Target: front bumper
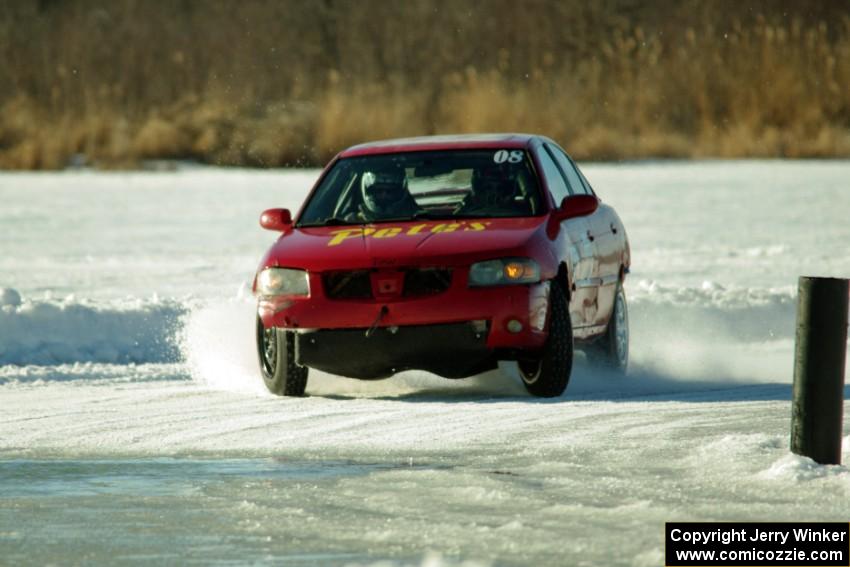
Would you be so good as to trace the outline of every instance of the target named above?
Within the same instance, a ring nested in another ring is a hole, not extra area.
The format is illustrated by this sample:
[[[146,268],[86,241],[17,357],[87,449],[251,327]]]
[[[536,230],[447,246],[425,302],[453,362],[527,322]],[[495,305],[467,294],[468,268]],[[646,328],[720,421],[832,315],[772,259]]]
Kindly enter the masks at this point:
[[[368,337],[365,329],[341,329],[306,331],[296,334],[296,363],[339,375],[362,379],[376,379],[385,378],[404,370],[415,369],[424,370],[448,378],[461,378],[471,376],[496,367],[495,351],[486,347],[486,331],[482,325],[474,323],[458,323],[454,324],[394,327],[376,329]]]
[[[458,274],[445,292],[427,296],[412,298],[405,297],[350,300],[330,299],[325,295],[320,274],[310,273],[310,297],[261,297],[258,304],[258,313],[265,327],[276,327],[305,332],[320,330],[360,329],[363,333],[372,326],[382,329],[485,321],[488,329],[483,346],[490,350],[501,349],[536,350],[542,348],[547,335],[547,321],[549,290],[549,281],[531,285],[512,285],[489,287],[468,287],[466,274]],[[515,323],[513,332],[508,329],[510,321],[518,321],[522,327],[517,333]]]

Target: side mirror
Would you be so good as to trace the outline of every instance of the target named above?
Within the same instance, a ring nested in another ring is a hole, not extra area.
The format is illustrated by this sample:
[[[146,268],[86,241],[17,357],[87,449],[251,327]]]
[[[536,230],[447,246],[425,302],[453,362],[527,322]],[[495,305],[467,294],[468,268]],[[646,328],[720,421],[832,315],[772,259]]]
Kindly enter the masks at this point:
[[[593,195],[572,195],[564,198],[559,208],[552,213],[553,218],[559,223],[572,218],[590,215],[598,209],[599,203],[598,198]]]
[[[286,209],[275,208],[266,210],[261,215],[260,220],[260,224],[264,229],[283,232],[289,230],[292,226],[292,220],[290,211]]]

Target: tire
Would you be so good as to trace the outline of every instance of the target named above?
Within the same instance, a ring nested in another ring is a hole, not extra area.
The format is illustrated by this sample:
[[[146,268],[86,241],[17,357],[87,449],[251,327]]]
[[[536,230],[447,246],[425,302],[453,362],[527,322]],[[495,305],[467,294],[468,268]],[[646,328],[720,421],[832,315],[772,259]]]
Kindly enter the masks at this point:
[[[588,357],[592,363],[623,375],[627,372],[629,357],[629,327],[628,312],[625,294],[620,281],[617,288],[613,310],[604,335],[597,340],[588,350]]]
[[[258,354],[262,377],[267,388],[271,393],[281,396],[303,396],[305,391],[308,377],[308,368],[295,364],[295,352],[294,333],[275,327],[265,329],[258,316],[256,333]]]
[[[542,351],[536,358],[518,360],[519,372],[525,387],[530,394],[540,397],[555,397],[564,393],[570,378],[573,359],[573,335],[567,299],[563,289],[556,282],[552,282],[550,297],[550,310],[549,335]]]

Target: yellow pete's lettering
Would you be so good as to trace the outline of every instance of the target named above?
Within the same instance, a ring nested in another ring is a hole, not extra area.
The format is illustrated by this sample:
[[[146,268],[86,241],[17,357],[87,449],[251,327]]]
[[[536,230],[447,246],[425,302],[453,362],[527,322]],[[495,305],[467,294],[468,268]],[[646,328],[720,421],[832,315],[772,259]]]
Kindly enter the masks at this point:
[[[349,228],[332,231],[330,234],[334,236],[328,241],[328,246],[336,246],[350,238],[371,236],[375,238],[392,238],[402,234],[410,236],[418,235],[430,227],[430,232],[435,234],[442,233],[454,232],[462,228],[463,231],[485,231],[490,222],[484,221],[481,222],[441,223],[432,225],[426,224],[421,224],[411,227],[404,233],[402,227],[383,227],[379,229],[373,228]]]
[[[433,227],[431,232],[434,233],[453,232],[459,228],[460,228],[461,224],[457,223],[448,223],[450,224],[441,223]]]
[[[353,229],[343,229],[330,232],[335,236],[328,242],[328,246],[332,246],[339,245],[348,238],[360,236],[366,236],[375,232],[375,228],[368,228],[364,229],[357,228]]]
[[[402,231],[401,227],[393,227],[391,228],[383,228],[376,231],[373,236],[375,238],[391,238],[396,236]]]

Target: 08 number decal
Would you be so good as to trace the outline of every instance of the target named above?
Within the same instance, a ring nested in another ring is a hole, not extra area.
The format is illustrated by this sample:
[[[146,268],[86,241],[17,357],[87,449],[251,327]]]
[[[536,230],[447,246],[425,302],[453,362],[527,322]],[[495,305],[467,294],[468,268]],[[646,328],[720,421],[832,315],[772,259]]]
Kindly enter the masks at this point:
[[[499,150],[494,154],[493,159],[495,163],[499,164],[507,162],[512,164],[519,163],[523,160],[523,152],[520,150],[513,150],[509,152],[508,150]]]

